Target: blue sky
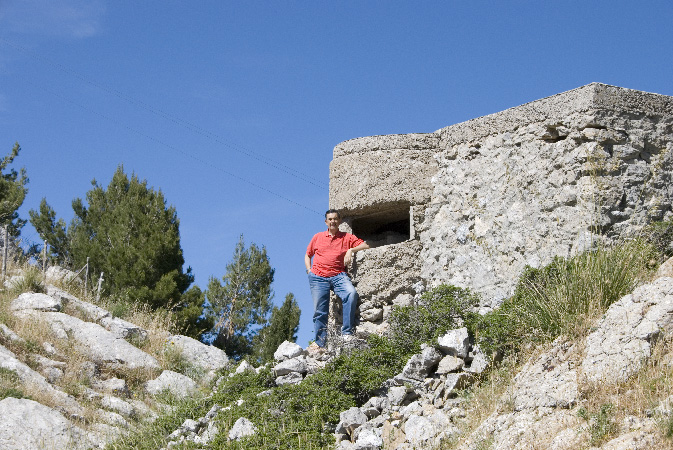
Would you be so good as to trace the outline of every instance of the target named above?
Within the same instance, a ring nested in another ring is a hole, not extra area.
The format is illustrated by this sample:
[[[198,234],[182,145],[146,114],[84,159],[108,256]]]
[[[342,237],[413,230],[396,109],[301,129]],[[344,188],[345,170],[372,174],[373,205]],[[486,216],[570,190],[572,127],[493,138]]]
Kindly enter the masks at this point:
[[[44,196],[60,217],[72,219],[71,200],[88,192],[92,178],[106,186],[118,164],[163,191],[168,202],[177,208],[186,263],[193,268],[198,286],[205,287],[210,276],[221,277],[240,234],[249,242],[265,246],[276,270],[275,301],[281,302],[287,292],[294,292],[303,310],[298,343],[304,345],[310,340],[312,307],[303,267],[303,254],[311,235],[324,228],[322,213],[327,207],[329,166],[333,147],[341,141],[362,136],[430,131],[598,81],[673,96],[673,1],[470,1],[364,1],[246,2],[215,1],[0,0],[0,150],[5,155],[17,140],[23,148],[17,164],[26,168],[30,179],[28,196],[20,212],[25,219]],[[23,232],[26,242],[40,239],[28,225]]]

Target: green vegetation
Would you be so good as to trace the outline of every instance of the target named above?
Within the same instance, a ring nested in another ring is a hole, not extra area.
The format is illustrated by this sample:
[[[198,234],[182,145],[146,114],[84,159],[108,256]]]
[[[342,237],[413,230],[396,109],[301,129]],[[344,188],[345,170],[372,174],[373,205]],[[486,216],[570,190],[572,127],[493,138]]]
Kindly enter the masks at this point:
[[[42,272],[36,267],[32,266],[28,266],[23,272],[22,276],[12,281],[11,290],[14,294],[18,295],[25,292],[42,293],[46,292],[44,284]]]
[[[31,222],[41,236],[49,244],[49,256],[52,262],[78,269],[86,264],[89,258],[90,274],[95,277],[104,272],[103,292],[122,302],[146,304],[153,310],[168,309],[176,313],[185,332],[195,336],[210,324],[201,323],[200,315],[193,311],[202,307],[203,298],[198,291],[183,295],[193,280],[190,268],[183,272],[184,260],[180,244],[179,221],[174,207],[167,206],[162,192],[149,187],[134,174],[129,178],[124,172],[123,167],[118,167],[106,189],[93,180],[93,188],[86,193],[86,204],[78,197],[72,203],[75,216],[68,228],[62,219],[56,220],[56,213],[43,198],[39,211],[30,210]]]
[[[660,256],[660,260],[662,261],[673,256],[673,220],[655,222],[645,227],[641,233],[643,239],[652,244]]]
[[[20,168],[19,172],[13,169],[6,170],[18,155],[21,149],[17,141],[14,145],[11,153],[3,158],[0,162],[0,225],[7,225],[9,234],[13,236],[18,236],[22,227],[25,223],[25,220],[20,219],[17,211],[22,204],[27,193],[26,184],[29,182],[24,168]]]
[[[258,426],[258,433],[240,442],[226,442],[226,435],[222,433],[213,444],[213,448],[234,449],[273,449],[324,448],[333,443],[332,429],[339,421],[339,413],[353,406],[360,406],[373,395],[385,380],[400,372],[410,355],[403,353],[387,339],[373,336],[369,341],[370,348],[347,355],[343,354],[334,360],[323,370],[307,378],[300,385],[286,385],[274,389],[267,395],[257,396],[256,394],[273,386],[273,379],[266,370],[257,375],[243,374],[228,379],[212,399],[223,405],[228,405],[240,398],[244,400],[243,404],[223,412],[218,416],[225,429],[231,426],[238,417],[246,417]]]
[[[453,286],[441,285],[432,290],[424,293],[416,304],[402,307],[394,307],[389,319],[389,336],[392,341],[406,352],[412,354],[418,351],[422,343],[431,342],[449,330],[475,321],[478,315],[474,310],[479,301],[479,297],[468,290]]]
[[[301,311],[297,302],[293,294],[288,292],[283,303],[280,308],[274,306],[271,315],[268,325],[261,329],[259,333],[253,340],[253,345],[254,349],[253,354],[256,360],[261,363],[273,361],[273,355],[280,345],[285,341],[296,342],[300,318]]]
[[[614,420],[613,405],[608,403],[601,406],[598,412],[591,413],[584,408],[580,408],[577,415],[588,422],[589,422],[589,430],[591,437],[590,442],[592,446],[597,446],[604,442],[617,431],[617,426]]]
[[[653,269],[652,262],[656,254],[652,245],[640,240],[633,240],[611,247],[600,247],[565,260],[558,257],[549,265],[539,269],[527,268],[520,278],[513,296],[508,299],[497,309],[483,316],[471,316],[467,324],[482,349],[491,354],[496,352],[503,353],[518,349],[529,343],[548,342],[562,334],[574,337],[583,333],[592,321],[606,310],[612,303],[633,290],[640,281]]]
[[[138,431],[127,435],[123,435],[120,439],[109,444],[105,448],[108,450],[121,450],[125,449],[142,450],[155,450],[166,445],[166,436],[179,427],[187,417],[202,417],[208,410],[208,402],[202,398],[190,398],[179,400],[166,395],[160,399],[166,407],[161,415],[155,420],[150,423],[142,423],[138,424]]]
[[[15,372],[5,368],[0,368],[0,400],[8,397],[21,398],[28,398],[23,391],[16,386],[20,386],[20,380],[18,376]]]
[[[208,303],[205,314],[214,321],[214,344],[236,359],[252,353],[252,342],[260,327],[265,324],[272,305],[271,301],[273,294],[271,288],[275,270],[271,268],[265,247],[260,248],[253,244],[246,248],[241,235],[233,256],[233,260],[226,265],[226,272],[221,281],[211,276],[205,295]]]

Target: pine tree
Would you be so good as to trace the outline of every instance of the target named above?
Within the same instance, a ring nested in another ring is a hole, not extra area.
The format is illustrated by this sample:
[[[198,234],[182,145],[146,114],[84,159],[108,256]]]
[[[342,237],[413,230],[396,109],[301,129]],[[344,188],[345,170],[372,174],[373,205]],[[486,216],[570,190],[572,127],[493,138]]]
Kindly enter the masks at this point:
[[[116,170],[106,190],[93,179],[93,187],[86,195],[87,206],[77,197],[72,203],[75,216],[68,230],[72,260],[76,267],[83,266],[89,256],[92,273],[104,273],[105,285],[108,292],[123,296],[129,300],[147,304],[152,308],[171,307],[180,301],[182,296],[193,280],[190,268],[183,273],[184,258],[180,244],[179,223],[175,208],[167,206],[162,192],[147,187],[146,179],[142,181],[134,174],[129,179],[120,165]]]
[[[268,325],[264,327],[256,337],[255,342],[254,354],[258,361],[262,363],[273,360],[273,355],[280,345],[285,341],[296,342],[301,312],[299,306],[292,293],[288,293],[283,303],[280,308],[274,306],[271,314],[271,318]]]
[[[56,220],[56,213],[48,204],[44,197],[40,204],[39,211],[29,210],[30,221],[42,239],[47,242],[49,250],[48,256],[52,263],[68,266],[70,262],[70,253],[69,240],[67,234],[66,222],[62,219]]]
[[[253,244],[245,248],[242,234],[234,252],[233,259],[226,267],[226,272],[221,281],[211,276],[206,293],[209,316],[214,318],[215,324],[212,331],[215,345],[225,350],[228,355],[236,359],[252,352],[252,341],[260,326],[266,323],[271,306],[272,291],[271,286],[275,272],[271,267],[264,247],[260,248]]]
[[[22,227],[25,225],[26,221],[19,218],[17,210],[22,205],[27,193],[26,185],[28,182],[25,169],[21,168],[18,172],[14,169],[6,170],[18,155],[21,149],[17,141],[14,145],[11,153],[3,158],[0,162],[0,224],[8,226],[9,233],[14,236],[18,236]]]
[[[211,330],[214,325],[214,321],[212,317],[204,315],[205,297],[205,293],[197,286],[193,286],[182,295],[180,303],[174,307],[177,322],[182,334],[192,337],[203,341],[205,333]]]

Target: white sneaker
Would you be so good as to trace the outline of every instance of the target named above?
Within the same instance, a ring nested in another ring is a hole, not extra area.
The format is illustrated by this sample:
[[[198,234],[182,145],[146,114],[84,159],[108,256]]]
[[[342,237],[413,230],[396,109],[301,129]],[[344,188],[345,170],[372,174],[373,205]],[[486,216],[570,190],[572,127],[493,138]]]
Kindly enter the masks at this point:
[[[356,336],[347,334],[341,336],[344,343],[350,343],[358,340],[358,338]]]

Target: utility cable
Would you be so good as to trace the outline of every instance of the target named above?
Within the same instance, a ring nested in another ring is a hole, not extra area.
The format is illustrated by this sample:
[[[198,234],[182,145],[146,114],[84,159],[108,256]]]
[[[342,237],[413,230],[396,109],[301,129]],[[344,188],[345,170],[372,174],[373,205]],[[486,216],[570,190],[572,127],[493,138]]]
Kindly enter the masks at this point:
[[[127,95],[122,92],[91,80],[79,73],[59,63],[50,60],[4,38],[0,38],[0,42],[17,49],[35,60],[49,65],[74,78],[95,88],[120,99],[132,105],[143,109],[156,116],[194,132],[232,150],[240,153],[293,177],[319,188],[326,188],[325,183],[317,179],[304,174],[291,167],[270,159],[255,152],[238,145],[231,144],[218,135],[190,122],[186,121]]]
[[[270,189],[224,169],[210,162],[193,155],[174,146],[127,125],[113,118],[76,102],[44,87],[35,84],[29,81],[24,80],[25,82],[54,96],[87,112],[102,118],[124,129],[167,148],[175,152],[199,162],[211,168],[227,174],[227,175],[275,196],[279,198],[316,214],[323,214],[307,206],[297,202]]]

